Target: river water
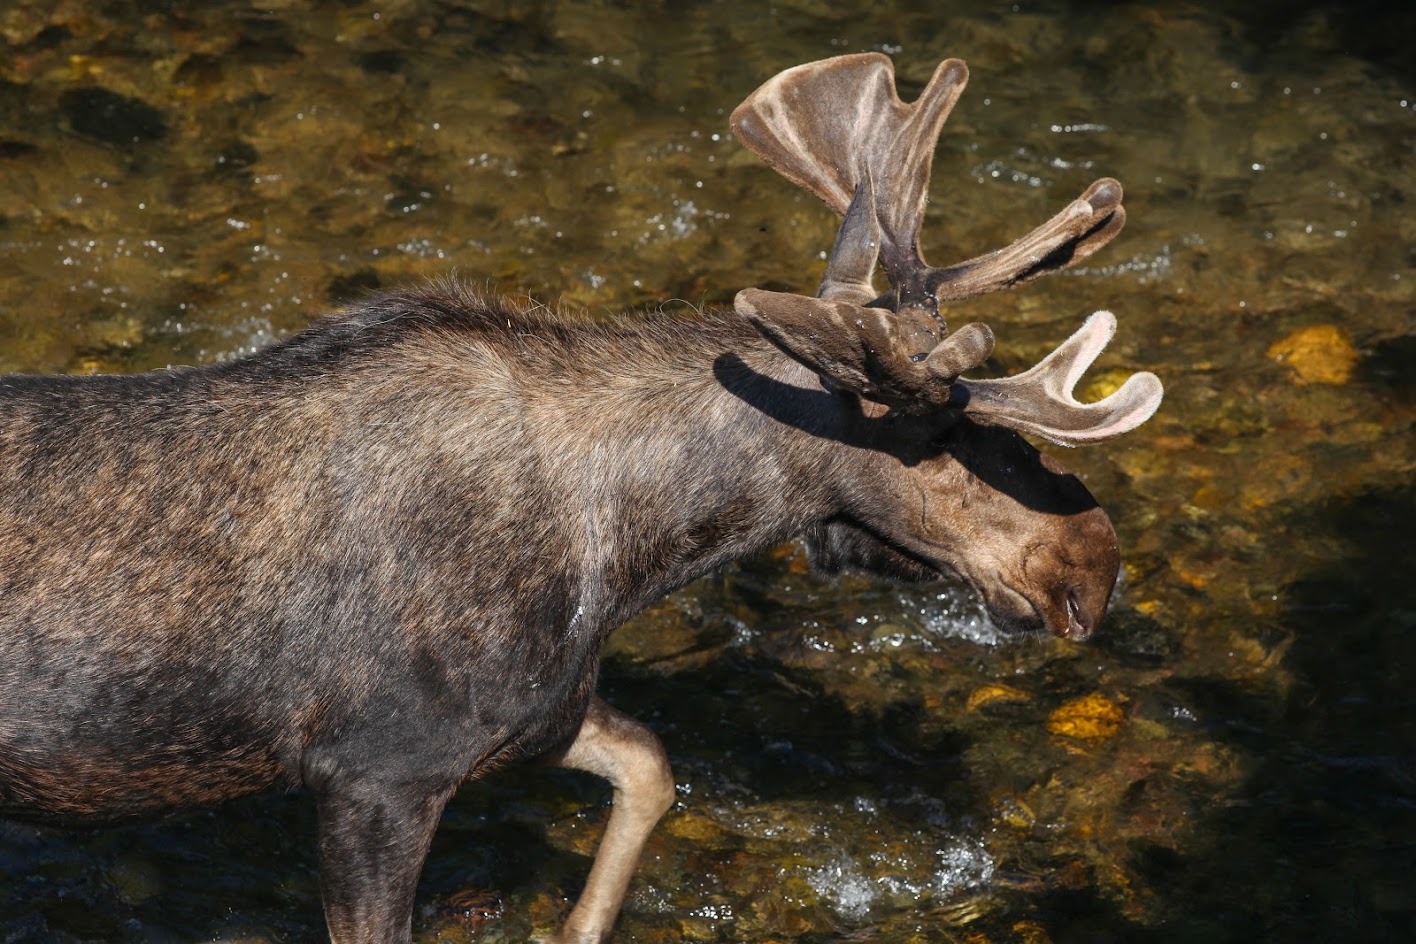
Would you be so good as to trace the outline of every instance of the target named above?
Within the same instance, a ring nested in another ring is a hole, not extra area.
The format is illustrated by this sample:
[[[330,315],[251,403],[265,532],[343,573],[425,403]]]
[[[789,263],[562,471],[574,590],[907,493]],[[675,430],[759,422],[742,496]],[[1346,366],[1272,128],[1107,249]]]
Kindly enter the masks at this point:
[[[1103,175],[1123,180],[1130,219],[1124,234],[1080,269],[953,307],[950,321],[987,320],[999,335],[998,370],[1025,367],[1098,307],[1117,312],[1121,330],[1089,382],[1095,395],[1135,368],[1159,372],[1168,394],[1156,419],[1119,441],[1066,454],[1117,521],[1127,565],[1112,613],[1091,643],[1002,639],[959,588],[817,579],[790,545],[689,587],[623,628],[606,654],[603,694],[659,732],[675,764],[679,801],[653,837],[616,940],[750,942],[1416,941],[1416,504],[1412,493],[1416,280],[1416,71],[1406,48],[1416,16],[1374,4],[823,3],[289,2],[9,0],[0,18],[0,371],[126,372],[228,358],[286,334],[341,300],[451,272],[597,317],[607,312],[724,303],[745,285],[812,290],[836,220],[731,140],[725,116],[767,76],[796,63],[867,49],[892,54],[908,99],[944,56],[967,59],[973,77],[940,142],[923,242],[936,264],[966,258],[1023,234]],[[264,797],[149,826],[67,835],[0,826],[0,942],[316,941],[323,936],[309,799]],[[609,789],[587,776],[516,769],[464,790],[448,809],[422,882],[415,922],[418,941],[517,941],[555,925],[578,890],[605,818]]]

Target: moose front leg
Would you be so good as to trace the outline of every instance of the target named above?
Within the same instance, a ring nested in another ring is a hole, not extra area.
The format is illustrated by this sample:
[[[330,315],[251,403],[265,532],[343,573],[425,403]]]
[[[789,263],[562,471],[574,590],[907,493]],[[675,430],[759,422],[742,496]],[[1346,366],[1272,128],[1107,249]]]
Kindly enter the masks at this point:
[[[613,806],[607,828],[594,860],[585,888],[560,932],[542,940],[544,944],[600,944],[608,938],[649,833],[674,801],[674,780],[661,742],[647,727],[594,698],[576,736],[568,746],[544,758],[551,765],[587,771],[608,779],[614,788]]]
[[[332,944],[402,944],[411,940],[411,917],[417,883],[440,815],[454,787],[431,792],[426,785],[360,781],[318,793],[319,843],[323,900]]]

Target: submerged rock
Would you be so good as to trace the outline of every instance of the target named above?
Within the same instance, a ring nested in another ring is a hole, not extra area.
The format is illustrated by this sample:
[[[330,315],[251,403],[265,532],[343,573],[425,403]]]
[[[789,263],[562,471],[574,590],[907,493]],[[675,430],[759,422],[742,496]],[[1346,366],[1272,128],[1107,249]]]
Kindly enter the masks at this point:
[[[972,711],[996,702],[1024,702],[1030,700],[1030,696],[1025,692],[1011,686],[995,683],[991,683],[980,686],[970,693],[966,705],[968,710]]]
[[[167,124],[161,111],[140,99],[123,95],[100,86],[68,90],[60,96],[60,109],[70,128],[79,135],[110,145],[127,145],[160,139],[167,134]]]
[[[1102,739],[1112,737],[1118,733],[1125,713],[1117,704],[1099,693],[1092,693],[1064,703],[1050,715],[1046,723],[1047,730],[1052,734],[1081,739]]]
[[[1358,359],[1357,351],[1344,332],[1334,325],[1323,324],[1301,328],[1270,346],[1267,353],[1269,358],[1284,364],[1293,372],[1296,382],[1302,385],[1319,384],[1341,385],[1347,383]]]

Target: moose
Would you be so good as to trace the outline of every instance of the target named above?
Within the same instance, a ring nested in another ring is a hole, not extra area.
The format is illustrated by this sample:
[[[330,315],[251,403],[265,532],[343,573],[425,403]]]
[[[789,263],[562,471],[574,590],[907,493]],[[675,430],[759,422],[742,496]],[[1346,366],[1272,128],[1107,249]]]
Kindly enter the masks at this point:
[[[333,944],[409,941],[415,886],[443,807],[459,786],[513,761],[533,760],[601,775],[614,786],[612,812],[581,897],[549,941],[568,944],[606,941],[647,837],[676,795],[664,748],[650,730],[595,697],[598,657],[608,633],[654,600],[735,558],[799,537],[824,572],[853,567],[917,580],[949,575],[970,585],[999,625],[1085,640],[1105,613],[1120,564],[1115,529],[1084,485],[1018,433],[1071,445],[1109,440],[1144,422],[1160,405],[1160,381],[1141,372],[1099,403],[1079,403],[1071,391],[1114,332],[1115,318],[1101,311],[1029,371],[1002,379],[965,378],[992,354],[993,333],[978,323],[947,332],[938,303],[1010,286],[1077,263],[1111,240],[1125,223],[1120,184],[1103,178],[1048,222],[1008,247],[943,269],[926,265],[918,247],[935,141],[968,76],[962,61],[943,61],[916,102],[901,102],[889,58],[864,53],[794,67],[767,81],[730,118],[738,140],[844,217],[816,297],[745,288],[730,311],[640,316],[606,324],[530,309],[452,281],[370,297],[254,354],[220,364],[124,376],[0,377],[0,817],[52,824],[100,825],[201,807],[270,788],[308,791],[317,805],[323,908]],[[873,288],[877,263],[891,288]]]

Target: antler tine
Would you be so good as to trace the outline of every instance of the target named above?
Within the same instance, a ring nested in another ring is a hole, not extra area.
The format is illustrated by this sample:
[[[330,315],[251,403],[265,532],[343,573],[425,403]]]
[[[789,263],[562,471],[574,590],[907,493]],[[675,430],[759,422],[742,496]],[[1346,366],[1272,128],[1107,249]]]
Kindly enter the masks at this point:
[[[1122,188],[1119,182],[1108,177],[1095,182],[1077,199],[1046,223],[1007,247],[946,268],[931,269],[925,282],[940,301],[952,301],[1013,286],[1077,264],[1107,244],[1121,231],[1126,219],[1125,209],[1121,206]]]
[[[895,94],[893,61],[879,52],[841,56],[797,66],[775,75],[746,98],[729,117],[736,137],[782,175],[817,196],[839,214],[845,214],[860,184],[870,172],[882,191],[896,197],[904,194],[892,178],[897,172],[912,175],[922,169],[925,178],[911,187],[913,199],[896,201],[911,208],[922,205],[928,182],[929,164],[939,131],[967,81],[967,66],[959,59],[941,61],[919,101],[906,106]],[[922,168],[911,166],[919,160],[902,161],[898,146],[912,143],[910,137],[924,143]]]
[[[1071,394],[1078,380],[1113,337],[1117,321],[1112,313],[1100,310],[1088,318],[1081,329],[1031,369],[1013,377],[988,380],[956,379],[952,385],[951,405],[961,409],[980,422],[1030,432],[1062,445],[1072,446],[1102,441],[1126,433],[1151,417],[1159,407],[1164,393],[1159,377],[1146,371],[1133,374],[1120,388],[1102,400],[1089,404],[1078,403]]]
[[[962,60],[948,59],[939,64],[917,101],[906,106],[896,97],[892,71],[887,78],[892,106],[891,121],[865,142],[867,148],[861,157],[884,197],[881,223],[883,239],[880,262],[893,284],[903,293],[903,281],[924,266],[919,247],[919,234],[923,221],[934,153],[944,124],[967,84],[968,70]]]
[[[818,298],[864,305],[875,297],[872,278],[879,251],[881,236],[872,187],[868,179],[860,184],[839,228],[817,294]]]

